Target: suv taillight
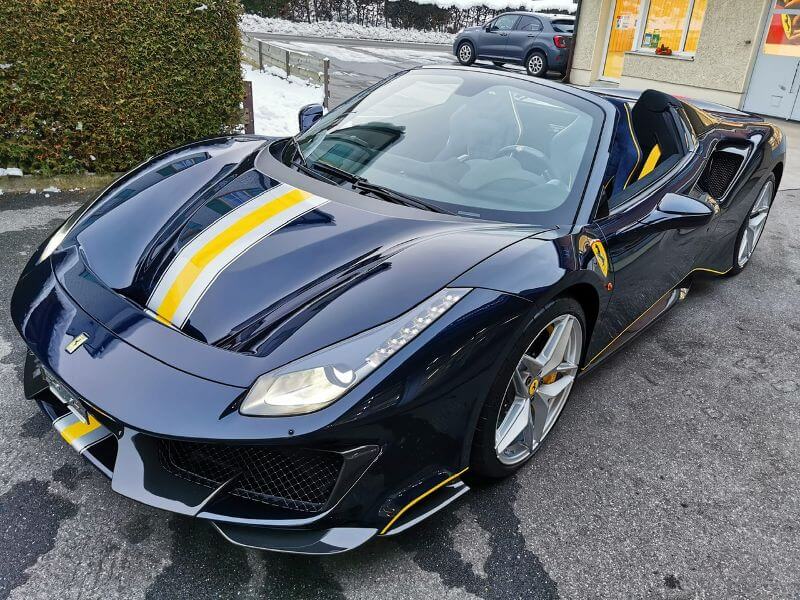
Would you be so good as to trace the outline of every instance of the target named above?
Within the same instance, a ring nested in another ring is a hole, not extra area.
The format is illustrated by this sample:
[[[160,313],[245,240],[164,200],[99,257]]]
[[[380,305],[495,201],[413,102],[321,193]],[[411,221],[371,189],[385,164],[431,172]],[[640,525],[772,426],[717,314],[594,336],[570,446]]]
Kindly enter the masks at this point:
[[[560,49],[567,48],[568,46],[568,38],[564,36],[560,35],[554,35],[553,39],[555,46]]]

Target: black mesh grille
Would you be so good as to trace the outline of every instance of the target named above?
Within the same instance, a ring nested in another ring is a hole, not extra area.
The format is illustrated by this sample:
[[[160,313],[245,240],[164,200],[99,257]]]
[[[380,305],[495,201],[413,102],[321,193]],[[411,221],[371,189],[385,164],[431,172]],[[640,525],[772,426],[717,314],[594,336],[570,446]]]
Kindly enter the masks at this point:
[[[323,509],[332,492],[344,460],[337,453],[307,450],[279,450],[261,446],[241,446],[160,440],[159,452],[162,465],[172,474],[214,489],[238,474],[237,478],[228,492],[234,495],[274,506],[306,512],[317,512]]]
[[[742,163],[742,157],[736,154],[722,151],[713,153],[709,166],[703,174],[700,180],[700,187],[714,198],[720,199],[728,189]]]

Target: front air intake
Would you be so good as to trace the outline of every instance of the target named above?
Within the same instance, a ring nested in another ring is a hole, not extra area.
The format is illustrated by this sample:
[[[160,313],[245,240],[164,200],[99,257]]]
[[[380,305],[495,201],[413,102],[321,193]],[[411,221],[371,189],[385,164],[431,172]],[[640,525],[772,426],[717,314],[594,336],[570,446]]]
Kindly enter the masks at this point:
[[[163,468],[174,475],[201,485],[214,489],[235,477],[227,492],[233,495],[273,506],[309,513],[319,512],[325,507],[337,481],[343,464],[343,458],[339,453],[310,450],[294,450],[276,449],[264,446],[242,446],[178,441],[162,439],[159,443],[159,457]]]

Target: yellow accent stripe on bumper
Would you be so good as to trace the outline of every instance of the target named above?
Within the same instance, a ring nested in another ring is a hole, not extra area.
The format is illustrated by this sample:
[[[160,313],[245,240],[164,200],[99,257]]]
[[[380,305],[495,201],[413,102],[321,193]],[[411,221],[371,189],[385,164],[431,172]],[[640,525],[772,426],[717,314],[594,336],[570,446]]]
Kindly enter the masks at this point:
[[[463,475],[469,468],[469,466],[461,471],[449,477],[414,499],[402,508],[389,522],[380,532],[381,535],[385,534],[404,513],[425,498],[447,484]]]
[[[78,439],[100,427],[101,425],[95,418],[88,414],[88,423],[84,423],[80,421],[75,422],[64,429],[59,432],[65,440],[71,445]]]

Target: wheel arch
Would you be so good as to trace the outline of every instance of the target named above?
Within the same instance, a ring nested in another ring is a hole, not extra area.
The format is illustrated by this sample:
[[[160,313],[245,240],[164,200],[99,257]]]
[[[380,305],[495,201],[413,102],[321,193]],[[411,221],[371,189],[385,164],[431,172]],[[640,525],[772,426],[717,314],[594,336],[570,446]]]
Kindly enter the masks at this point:
[[[600,296],[594,286],[589,283],[584,282],[580,282],[572,285],[561,292],[557,297],[567,297],[576,300],[582,307],[586,321],[586,332],[584,348],[584,355],[589,345],[599,315],[600,305]]]
[[[775,177],[776,181],[776,191],[780,186],[784,168],[783,162],[779,161],[772,169],[772,173]]]

